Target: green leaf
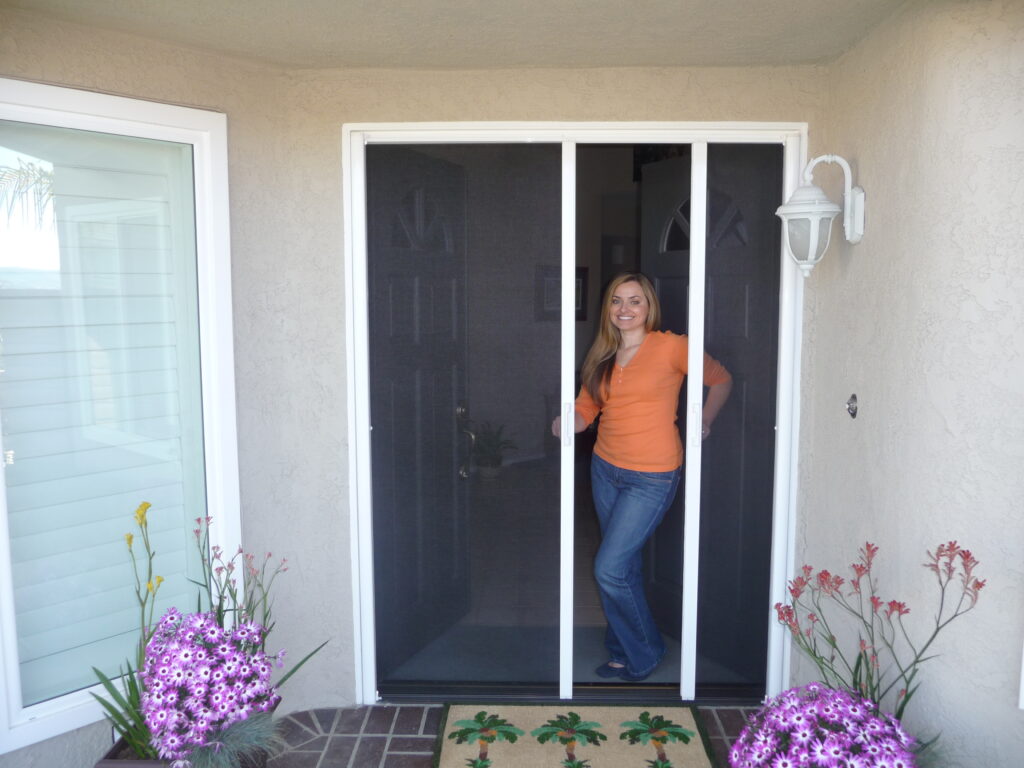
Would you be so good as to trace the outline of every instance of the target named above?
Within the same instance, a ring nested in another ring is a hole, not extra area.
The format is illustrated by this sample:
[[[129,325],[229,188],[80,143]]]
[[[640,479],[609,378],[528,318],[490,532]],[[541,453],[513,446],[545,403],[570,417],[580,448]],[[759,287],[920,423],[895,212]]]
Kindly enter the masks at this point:
[[[277,687],[283,686],[284,683],[293,675],[311,658],[330,641],[326,640],[305,656],[282,677],[277,683]]]
[[[110,679],[102,671],[95,667],[92,668],[99,679],[104,688],[115,704],[123,710],[129,710],[131,707],[126,699]],[[129,670],[128,675],[134,677],[129,666]]]

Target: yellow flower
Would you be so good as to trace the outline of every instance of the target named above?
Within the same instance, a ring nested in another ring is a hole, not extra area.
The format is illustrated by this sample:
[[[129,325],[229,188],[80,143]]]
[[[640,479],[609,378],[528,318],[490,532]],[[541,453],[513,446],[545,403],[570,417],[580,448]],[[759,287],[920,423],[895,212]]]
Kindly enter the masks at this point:
[[[149,502],[142,502],[135,512],[135,519],[138,525],[142,527],[146,525],[146,514],[151,505]]]
[[[128,549],[131,550],[133,543],[133,534],[127,532],[124,536],[127,544]]]
[[[160,575],[156,576],[155,585],[155,586],[157,590],[164,581],[164,578]]]
[[[147,590],[151,594],[155,594],[155,589],[154,584],[152,581],[148,581],[146,585]]]

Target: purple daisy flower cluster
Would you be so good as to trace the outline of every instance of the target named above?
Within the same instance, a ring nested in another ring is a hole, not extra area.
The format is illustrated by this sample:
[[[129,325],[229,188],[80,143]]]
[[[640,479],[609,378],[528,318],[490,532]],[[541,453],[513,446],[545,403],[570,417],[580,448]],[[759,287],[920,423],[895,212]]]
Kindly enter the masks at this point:
[[[788,690],[766,704],[753,716],[730,752],[730,766],[737,768],[912,768],[916,765],[911,749],[915,743],[892,715],[873,715],[871,702],[846,691],[832,689],[817,682]]]
[[[144,690],[140,708],[152,735],[152,743],[161,758],[183,762],[194,749],[210,743],[224,728],[257,712],[269,712],[281,699],[270,682],[273,659],[260,650],[265,628],[254,622],[244,622],[227,629],[220,627],[213,613],[193,613],[184,615],[172,607],[160,620],[147,646],[141,677]]]

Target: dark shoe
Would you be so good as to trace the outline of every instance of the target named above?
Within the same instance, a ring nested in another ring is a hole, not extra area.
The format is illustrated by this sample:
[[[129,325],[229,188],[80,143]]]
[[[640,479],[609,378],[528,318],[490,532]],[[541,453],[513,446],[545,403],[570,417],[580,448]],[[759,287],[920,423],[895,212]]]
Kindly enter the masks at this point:
[[[627,671],[627,669],[623,668],[618,670],[618,677],[627,682],[640,682],[649,677],[653,670],[642,675],[635,675]]]
[[[595,669],[595,674],[602,678],[611,678],[619,676],[625,671],[625,667],[613,667],[609,661]]]

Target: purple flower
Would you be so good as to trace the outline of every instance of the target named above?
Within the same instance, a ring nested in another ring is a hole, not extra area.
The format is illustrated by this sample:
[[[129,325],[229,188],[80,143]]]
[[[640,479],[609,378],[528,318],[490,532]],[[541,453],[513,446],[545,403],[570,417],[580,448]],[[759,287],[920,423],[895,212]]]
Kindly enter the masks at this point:
[[[730,765],[734,768],[873,768],[914,768],[915,764],[910,749],[914,743],[895,719],[888,715],[873,715],[870,703],[847,691],[835,690],[815,683],[786,691],[767,703],[752,717],[730,752]]]
[[[280,699],[270,680],[271,669],[264,654],[257,650],[265,631],[257,623],[246,623],[241,634],[221,631],[213,614],[181,614],[172,608],[161,619],[147,647],[145,660],[140,673],[144,691],[140,708],[152,735],[152,742],[160,757],[185,766],[191,753],[196,747],[216,745],[219,732],[231,724],[243,720],[255,711],[269,712]]]

